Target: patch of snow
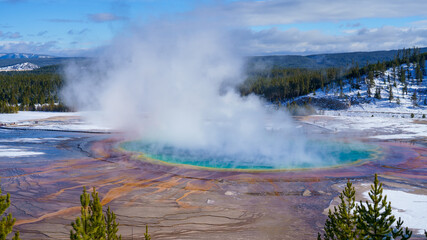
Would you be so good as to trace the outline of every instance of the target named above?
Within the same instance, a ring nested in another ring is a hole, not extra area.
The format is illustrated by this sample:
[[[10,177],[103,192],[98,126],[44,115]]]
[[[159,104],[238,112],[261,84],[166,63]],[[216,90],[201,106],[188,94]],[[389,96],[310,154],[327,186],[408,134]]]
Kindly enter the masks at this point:
[[[0,124],[3,123],[13,123],[21,121],[36,120],[49,118],[54,117],[78,116],[80,116],[80,113],[76,112],[55,112],[23,111],[19,111],[18,113],[10,114],[0,114]]]
[[[38,155],[42,155],[44,154],[43,152],[29,151],[28,148],[11,148],[7,146],[0,146],[0,157],[6,157],[10,158],[21,157],[26,157]]]
[[[374,117],[361,116],[357,113],[349,113],[345,110],[338,111],[325,111],[325,115],[312,116],[314,117],[303,120],[306,123],[329,129],[335,132],[364,132],[368,137],[386,140],[391,139],[404,139],[427,138],[427,120],[417,119],[415,121],[411,118],[391,117],[387,117],[379,115],[374,115]],[[339,113],[336,115],[331,115],[329,112]]]
[[[26,111],[21,111],[15,114],[0,114],[0,125],[2,124],[9,128],[28,129],[46,130],[65,131],[76,131],[99,132],[107,132],[111,131],[111,128],[97,124],[95,124],[82,120],[86,115],[95,113],[89,112],[48,112]],[[57,117],[73,117],[70,119],[52,119]]]
[[[387,201],[391,201],[392,212],[395,216],[398,221],[399,216],[404,222],[403,226],[416,230],[418,234],[423,234],[425,229],[427,228],[427,195],[423,195],[408,193],[403,191],[383,189],[383,195],[387,195]],[[369,199],[368,190],[362,194],[365,198]]]
[[[28,62],[22,63],[21,63],[9,66],[4,67],[0,67],[0,71],[29,71],[40,68],[38,67],[40,66]]]
[[[69,138],[63,137],[60,137],[56,138],[20,138],[4,139],[0,139],[0,143],[36,143],[40,143],[56,141],[61,141],[71,139]]]
[[[427,76],[423,76],[423,81],[417,81],[414,77],[416,74],[416,65],[412,64],[409,66],[402,64],[401,66],[406,73],[406,82],[403,83],[398,79],[400,67],[396,67],[396,74],[391,67],[385,71],[383,75],[380,74],[374,78],[374,83],[371,89],[371,97],[368,96],[367,92],[369,80],[366,75],[360,77],[360,89],[355,89],[351,87],[351,82],[355,83],[358,79],[349,79],[343,80],[342,92],[344,97],[340,99],[340,87],[331,83],[323,89],[316,90],[315,94],[311,93],[305,96],[313,98],[331,98],[351,101],[353,104],[345,111],[330,111],[326,110],[326,114],[331,115],[339,115],[344,114],[347,116],[362,116],[366,117],[370,116],[393,117],[401,117],[410,118],[413,112],[415,118],[422,118],[423,114],[427,116]],[[374,97],[376,88],[380,89],[381,100]],[[411,99],[415,91],[418,100],[415,102]],[[392,86],[392,93],[393,99],[389,101],[390,91],[390,86]],[[403,91],[406,85],[407,87],[407,93]],[[397,103],[397,99],[399,99],[400,104]],[[427,67],[425,70],[427,72]]]
[[[91,124],[85,123],[76,124],[70,123],[72,124],[68,124],[64,123],[66,124],[55,124],[39,125],[35,125],[23,127],[21,128],[29,129],[46,130],[67,131],[74,131],[93,132],[107,132],[112,130],[109,128]],[[20,128],[22,127],[17,126]]]

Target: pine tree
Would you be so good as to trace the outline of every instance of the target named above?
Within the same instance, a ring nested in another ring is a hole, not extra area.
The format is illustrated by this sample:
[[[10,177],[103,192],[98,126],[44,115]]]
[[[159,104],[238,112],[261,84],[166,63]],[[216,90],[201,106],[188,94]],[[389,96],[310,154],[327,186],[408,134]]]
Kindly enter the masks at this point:
[[[355,190],[350,181],[348,181],[345,188],[339,197],[341,202],[338,207],[334,207],[334,211],[329,210],[328,217],[325,223],[325,228],[324,239],[355,239],[358,235],[358,231],[356,228],[356,224],[357,216],[355,212]],[[318,239],[321,239],[320,232],[318,235]]]
[[[146,232],[144,234],[144,240],[151,240],[151,236],[148,232],[148,225],[146,225]]]
[[[105,217],[106,229],[106,240],[121,240],[121,235],[117,235],[119,223],[116,223],[116,214],[115,216],[114,212],[110,211],[110,207],[108,207],[107,212]]]
[[[19,231],[17,231],[12,239],[13,240],[22,240],[20,239],[20,235]]]
[[[381,99],[381,90],[378,86],[376,89],[375,96],[375,98],[380,99]]]
[[[78,240],[101,239],[105,239],[106,232],[105,231],[105,227],[104,216],[102,212],[102,206],[99,200],[98,194],[94,187],[92,194],[92,199],[90,199],[90,195],[86,191],[86,187],[84,187],[82,195],[80,197],[81,207],[81,216],[76,218],[76,221],[71,224],[73,228],[70,232],[70,240]]]
[[[417,99],[418,101],[417,95],[415,90],[411,98],[412,101],[414,106],[417,106]]]
[[[405,95],[406,94],[407,96],[408,92],[408,85],[406,84],[405,83],[402,89],[402,95]]]
[[[403,223],[399,218],[396,228],[391,227],[396,220],[392,214],[391,203],[387,201],[387,196],[383,196],[383,192],[382,183],[379,182],[377,174],[375,174],[375,179],[373,184],[369,193],[369,197],[372,203],[366,201],[365,204],[360,201],[360,205],[356,207],[359,216],[357,220],[357,228],[361,231],[361,235],[366,239],[378,240],[387,239],[394,239],[398,237],[402,239],[409,239],[412,234],[413,233],[406,228],[404,234],[401,227]]]
[[[401,67],[400,72],[400,81],[403,83],[405,83],[406,79],[406,71],[402,68],[404,67]]]
[[[95,239],[101,239],[105,238],[106,233],[106,229],[103,211],[102,210],[102,206],[99,199],[98,192],[97,193],[94,187],[93,189],[92,196],[92,200],[90,203],[90,207],[92,211],[92,217],[91,215],[93,225],[95,230],[94,235]]]
[[[421,70],[423,73],[423,75],[426,75],[425,64],[426,58],[425,60],[425,55],[422,55],[420,62],[420,66]]]
[[[403,222],[400,217],[395,226],[392,225],[396,220],[392,214],[390,202],[387,204],[386,196],[383,197],[382,193],[383,191],[381,182],[380,184],[376,173],[374,183],[371,187],[369,194],[372,203],[361,203],[356,206],[355,199],[355,189],[349,181],[339,197],[341,201],[338,207],[334,207],[334,211],[329,210],[328,218],[325,223],[324,232],[324,239],[338,240],[357,239],[384,240],[400,239],[405,240],[410,239],[412,232],[407,228],[402,228]],[[322,235],[318,233],[317,239],[322,240]]]
[[[0,240],[4,240],[6,239],[8,234],[12,232],[12,229],[14,224],[16,220],[17,219],[13,218],[11,213],[10,212],[7,216],[3,216],[1,220],[0,221]],[[4,214],[5,212],[9,207],[11,203],[10,199],[10,195],[8,192],[6,195],[2,195],[1,196],[2,192],[0,187],[0,216]],[[19,232],[16,232],[13,238],[15,240],[20,240],[19,236]]]
[[[372,88],[372,86],[375,86],[374,78],[374,74],[373,71],[370,71],[368,74],[368,78],[370,81],[369,80],[369,84]]]
[[[423,78],[423,74],[420,68],[420,66],[418,63],[416,69],[416,74],[417,84],[420,84],[422,82]]]
[[[394,96],[393,95],[393,90],[391,84],[389,87],[389,101],[391,102],[392,101]]]

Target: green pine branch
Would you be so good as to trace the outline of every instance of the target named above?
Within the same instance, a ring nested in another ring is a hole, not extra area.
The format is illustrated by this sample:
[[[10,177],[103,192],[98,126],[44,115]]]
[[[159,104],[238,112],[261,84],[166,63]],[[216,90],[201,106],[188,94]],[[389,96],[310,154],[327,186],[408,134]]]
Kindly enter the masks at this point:
[[[2,216],[1,220],[0,221],[0,240],[4,240],[6,239],[8,234],[12,233],[14,222],[15,224],[16,219],[12,217],[12,214],[10,213],[5,216],[2,215],[5,213],[5,212],[9,207],[11,203],[10,199],[10,195],[8,192],[6,195],[2,195],[2,192],[0,187],[0,216]],[[12,238],[15,240],[20,240],[19,236],[19,232],[16,232],[14,237]]]
[[[411,238],[412,232],[407,227],[403,229],[403,221],[399,218],[398,222],[392,213],[391,202],[387,202],[387,196],[383,195],[383,184],[379,182],[377,174],[375,174],[374,184],[371,185],[371,189],[368,194],[371,201],[363,203],[361,200],[360,204],[356,206],[355,199],[355,189],[349,181],[339,197],[341,203],[336,207],[334,207],[334,211],[329,210],[328,217],[325,223],[323,239],[360,239],[383,240],[399,239],[406,240]],[[322,239],[321,234],[318,232],[318,239]],[[396,225],[394,226],[395,221]]]
[[[104,215],[101,202],[98,193],[94,187],[91,194],[87,193],[86,188],[84,186],[82,195],[80,196],[81,210],[81,216],[76,218],[75,222],[71,223],[73,229],[70,232],[70,240],[121,240],[121,235],[117,235],[119,225],[116,221],[116,216],[113,211],[111,211],[109,206],[105,216]]]

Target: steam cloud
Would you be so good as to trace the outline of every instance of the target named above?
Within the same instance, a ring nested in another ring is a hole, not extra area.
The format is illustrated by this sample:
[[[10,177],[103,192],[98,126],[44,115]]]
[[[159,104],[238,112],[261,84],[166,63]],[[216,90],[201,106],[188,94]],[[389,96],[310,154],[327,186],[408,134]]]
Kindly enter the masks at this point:
[[[318,161],[313,151],[308,151],[306,141],[296,129],[290,117],[283,111],[274,111],[265,107],[265,102],[255,95],[242,98],[235,90],[235,86],[244,80],[242,54],[236,51],[239,40],[233,37],[232,31],[216,26],[209,26],[182,21],[182,23],[158,22],[141,26],[135,26],[119,35],[98,59],[84,67],[75,65],[66,69],[67,84],[62,93],[67,103],[82,111],[97,111],[92,120],[122,131],[149,142],[172,146],[183,149],[202,151],[212,154],[218,153],[244,157],[258,165],[264,163],[274,166],[290,166],[304,162]]]

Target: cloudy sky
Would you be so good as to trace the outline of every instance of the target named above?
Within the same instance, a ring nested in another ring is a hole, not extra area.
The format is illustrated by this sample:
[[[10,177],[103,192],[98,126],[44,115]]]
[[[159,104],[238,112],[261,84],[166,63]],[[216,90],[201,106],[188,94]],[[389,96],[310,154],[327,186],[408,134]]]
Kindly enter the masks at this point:
[[[385,50],[416,46],[427,47],[427,0],[421,0],[263,0],[124,0],[118,1],[98,0],[0,0],[0,53],[17,52],[48,54],[59,56],[86,56],[94,54],[132,24],[143,24],[166,18],[171,22],[184,18],[190,21],[198,21],[202,19],[219,22],[246,40],[243,47],[249,55],[288,54],[305,54],[339,52]]]

